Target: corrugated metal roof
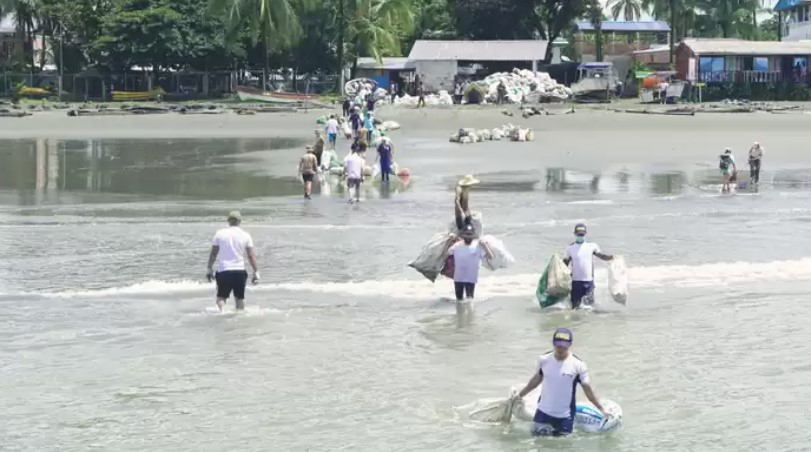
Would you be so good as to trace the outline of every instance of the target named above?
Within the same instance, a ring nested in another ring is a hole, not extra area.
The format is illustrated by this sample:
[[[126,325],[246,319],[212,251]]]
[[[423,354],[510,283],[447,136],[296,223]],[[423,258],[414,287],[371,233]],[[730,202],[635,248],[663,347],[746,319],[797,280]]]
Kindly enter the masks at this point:
[[[788,10],[796,6],[798,6],[804,3],[804,0],[779,0],[777,4],[774,6],[773,11],[777,12],[782,11]]]
[[[663,21],[603,21],[601,27],[602,31],[635,32],[669,32],[671,29],[668,23]],[[577,25],[578,31],[594,31],[595,29],[590,21],[578,21]]]
[[[408,59],[412,61],[457,61],[461,60],[474,61],[525,61],[544,60],[548,42],[541,40],[477,41],[417,40],[411,50]]]
[[[406,57],[386,57],[382,58],[382,62],[378,63],[373,57],[361,57],[357,59],[357,67],[363,69],[401,70],[414,69],[414,64]]]
[[[681,45],[686,45],[697,55],[739,55],[750,56],[811,55],[811,42],[794,41],[790,42],[786,41],[781,42],[775,41],[749,41],[732,38],[712,38],[703,39],[693,38],[682,41]]]

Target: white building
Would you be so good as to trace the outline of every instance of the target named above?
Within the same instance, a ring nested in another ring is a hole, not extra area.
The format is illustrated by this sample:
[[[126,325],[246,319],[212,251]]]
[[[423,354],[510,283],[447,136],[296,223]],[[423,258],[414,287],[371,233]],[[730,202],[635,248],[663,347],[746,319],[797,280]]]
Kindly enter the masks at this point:
[[[452,92],[456,76],[461,73],[468,74],[464,67],[476,65],[487,66],[487,63],[501,63],[520,62],[529,63],[532,70],[537,70],[537,63],[546,59],[547,41],[538,40],[476,41],[417,40],[411,50],[408,59],[414,66],[417,74],[420,78],[426,91],[431,92],[443,89]]]
[[[782,41],[792,41],[811,40],[811,0],[781,0],[774,6],[774,12],[779,15],[781,38]]]

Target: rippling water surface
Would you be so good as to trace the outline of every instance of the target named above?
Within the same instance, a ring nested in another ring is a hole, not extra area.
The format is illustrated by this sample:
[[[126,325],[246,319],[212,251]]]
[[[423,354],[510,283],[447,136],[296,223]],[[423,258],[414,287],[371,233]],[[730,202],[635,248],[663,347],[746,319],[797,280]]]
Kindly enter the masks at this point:
[[[734,196],[720,196],[712,162],[654,165],[620,161],[596,173],[589,165],[547,166],[528,145],[506,143],[442,151],[419,140],[400,139],[399,157],[415,176],[387,187],[369,183],[361,205],[347,205],[341,186],[326,183],[312,201],[304,202],[292,173],[303,143],[278,137],[270,140],[16,141],[0,145],[0,351],[4,421],[0,441],[8,450],[478,450],[699,451],[761,449],[804,450],[811,437],[802,422],[811,371],[805,356],[811,275],[809,170],[789,160],[768,162],[759,192],[744,187]],[[588,362],[597,393],[622,405],[626,420],[623,429],[609,436],[576,435],[564,440],[533,439],[519,428],[508,431],[467,426],[452,407],[502,395],[531,376],[536,356],[549,348],[549,337],[556,325],[574,328],[576,352]],[[473,312],[457,313],[447,279],[431,284],[405,265],[429,238],[450,223],[453,180],[469,171],[483,180],[473,193],[472,206],[483,213],[486,232],[500,236],[517,259],[514,268],[483,275]],[[598,264],[598,314],[541,313],[532,297],[544,261],[568,242],[576,221],[587,221],[592,239],[608,252],[626,255],[633,289],[627,309],[610,301],[605,291],[605,270]],[[248,291],[246,313],[213,311],[213,285],[203,281],[210,238],[233,208],[239,208],[258,246],[263,282]],[[500,159],[496,149],[510,148],[516,158]]]

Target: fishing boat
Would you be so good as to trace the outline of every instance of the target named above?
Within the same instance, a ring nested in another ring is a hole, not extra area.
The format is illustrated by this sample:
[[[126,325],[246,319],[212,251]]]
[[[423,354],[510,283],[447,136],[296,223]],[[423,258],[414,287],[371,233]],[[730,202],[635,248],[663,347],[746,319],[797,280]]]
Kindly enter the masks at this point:
[[[295,93],[268,91],[264,91],[254,88],[243,86],[237,86],[237,92],[238,96],[241,101],[252,101],[282,104],[300,104],[307,103],[316,104],[320,103],[318,95]]]
[[[578,68],[578,81],[571,86],[574,99],[579,102],[610,102],[613,98],[618,97],[622,90],[622,84],[619,79],[616,69],[611,62],[596,62],[594,63],[582,63]]]

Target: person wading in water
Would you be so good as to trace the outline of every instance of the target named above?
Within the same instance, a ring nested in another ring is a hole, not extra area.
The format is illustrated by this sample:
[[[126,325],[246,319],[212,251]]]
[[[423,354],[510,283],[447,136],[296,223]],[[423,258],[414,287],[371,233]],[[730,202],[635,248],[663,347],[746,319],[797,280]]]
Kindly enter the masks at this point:
[[[471,225],[472,215],[469,206],[470,188],[480,182],[471,175],[465,175],[457,184],[456,193],[454,205],[454,209],[456,225],[459,231],[463,230],[466,225]],[[478,233],[481,231],[475,231]]]

